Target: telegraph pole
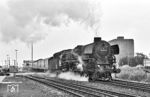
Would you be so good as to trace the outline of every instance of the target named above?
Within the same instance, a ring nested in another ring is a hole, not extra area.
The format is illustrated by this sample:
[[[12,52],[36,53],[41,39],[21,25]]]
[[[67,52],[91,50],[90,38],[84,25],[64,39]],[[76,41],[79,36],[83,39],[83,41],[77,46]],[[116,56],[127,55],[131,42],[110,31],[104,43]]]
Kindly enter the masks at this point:
[[[19,50],[15,49],[16,55],[16,61],[15,65],[18,66],[17,57],[17,51]]]
[[[8,54],[7,56],[8,68],[10,67],[10,58]]]
[[[33,42],[31,42],[31,58],[32,68],[33,66]]]

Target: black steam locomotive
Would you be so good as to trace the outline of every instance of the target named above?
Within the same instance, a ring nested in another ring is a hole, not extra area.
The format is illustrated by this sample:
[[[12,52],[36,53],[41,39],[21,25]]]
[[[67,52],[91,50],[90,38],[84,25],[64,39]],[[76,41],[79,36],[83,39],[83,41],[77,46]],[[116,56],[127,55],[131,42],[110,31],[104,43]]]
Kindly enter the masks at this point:
[[[103,40],[102,41],[100,37],[95,37],[93,43],[86,45],[79,45],[73,49],[64,50],[60,52],[54,54],[52,58],[50,60],[50,65],[48,66],[55,65],[57,73],[63,72],[67,72],[69,71],[80,74],[82,76],[87,76],[89,79],[89,81],[102,80],[112,80],[112,78],[111,74],[114,73],[119,73],[120,71],[120,69],[116,69],[115,65],[116,61],[116,59],[114,55],[119,54],[119,49],[118,45],[111,45],[107,42]]]

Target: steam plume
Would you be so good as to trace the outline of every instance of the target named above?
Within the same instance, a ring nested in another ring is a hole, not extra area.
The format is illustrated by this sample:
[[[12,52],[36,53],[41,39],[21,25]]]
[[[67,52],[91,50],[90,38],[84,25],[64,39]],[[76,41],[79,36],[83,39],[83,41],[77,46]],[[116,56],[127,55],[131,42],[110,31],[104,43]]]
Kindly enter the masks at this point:
[[[82,60],[81,56],[77,55],[79,63],[77,66],[77,68],[81,71],[83,71],[83,67],[84,63]]]
[[[71,21],[75,21],[86,24],[89,27],[93,27],[91,28],[97,29],[100,21],[100,17],[101,13],[100,10],[95,10],[96,6],[92,3],[86,0],[11,0],[7,2],[7,8],[0,8],[1,13],[0,18],[0,31],[1,37],[3,41],[8,42],[15,40],[20,40],[24,42],[36,42],[45,38],[46,34],[48,33],[50,28],[54,26],[58,27],[62,24],[66,25]]]

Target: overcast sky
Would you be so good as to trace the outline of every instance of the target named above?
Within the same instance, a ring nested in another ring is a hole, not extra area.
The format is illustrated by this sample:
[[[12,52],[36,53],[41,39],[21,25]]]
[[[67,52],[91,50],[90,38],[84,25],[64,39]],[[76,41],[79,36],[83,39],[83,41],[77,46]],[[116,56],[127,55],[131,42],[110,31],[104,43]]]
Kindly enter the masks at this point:
[[[87,44],[93,42],[93,36],[101,36],[103,40],[111,40],[119,36],[123,36],[128,39],[134,39],[135,47],[135,52],[142,52],[148,55],[150,52],[150,44],[149,46],[150,38],[149,32],[150,30],[150,0],[101,0],[103,1],[97,0],[0,0],[0,58],[1,64],[4,64],[6,59],[7,59],[6,55],[10,55],[11,63],[15,58],[15,49],[19,50],[18,51],[18,60],[20,65],[23,62],[21,61],[31,59],[31,47],[30,43],[34,41],[34,59],[44,58],[52,56],[56,52],[65,49],[73,48],[77,45],[81,44],[82,45]]]

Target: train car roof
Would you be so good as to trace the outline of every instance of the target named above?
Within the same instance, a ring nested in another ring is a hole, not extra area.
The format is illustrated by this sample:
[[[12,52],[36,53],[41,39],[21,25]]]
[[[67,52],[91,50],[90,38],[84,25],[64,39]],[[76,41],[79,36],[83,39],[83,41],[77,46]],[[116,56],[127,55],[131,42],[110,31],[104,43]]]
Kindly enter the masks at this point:
[[[55,57],[56,57],[60,56],[62,53],[69,52],[73,49],[65,49],[67,50],[63,50],[52,55]]]
[[[34,61],[35,62],[42,60],[44,59],[39,59]]]

